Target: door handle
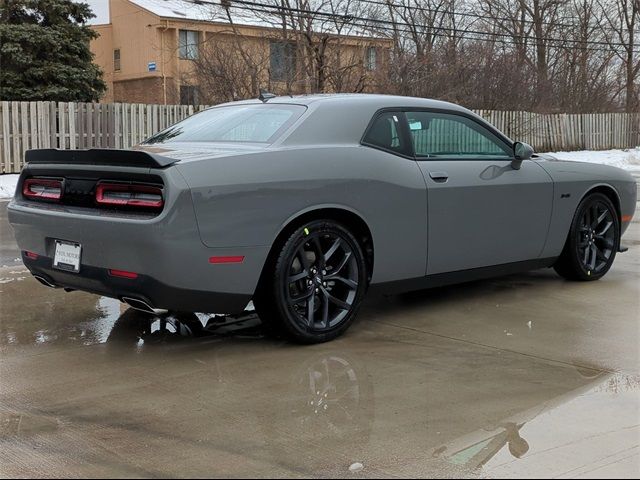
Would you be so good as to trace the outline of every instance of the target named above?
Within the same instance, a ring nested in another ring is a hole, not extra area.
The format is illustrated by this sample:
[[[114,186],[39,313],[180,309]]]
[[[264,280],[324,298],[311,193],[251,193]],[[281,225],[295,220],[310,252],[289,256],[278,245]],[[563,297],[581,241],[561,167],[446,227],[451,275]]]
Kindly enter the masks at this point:
[[[429,172],[430,177],[435,181],[438,182],[443,183],[447,181],[449,177],[448,173],[440,171],[441,172]]]

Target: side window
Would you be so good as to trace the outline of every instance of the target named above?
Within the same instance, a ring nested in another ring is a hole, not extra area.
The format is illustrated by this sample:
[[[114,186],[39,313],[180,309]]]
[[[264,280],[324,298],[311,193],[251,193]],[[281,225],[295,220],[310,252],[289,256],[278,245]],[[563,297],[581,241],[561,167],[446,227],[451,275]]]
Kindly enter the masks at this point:
[[[405,153],[406,149],[400,131],[400,117],[398,112],[386,112],[377,116],[367,132],[365,137],[363,143],[399,153]]]
[[[474,121],[462,116],[451,114],[427,112],[406,112],[408,125],[415,153],[417,157],[440,158],[469,158],[508,159],[512,158],[512,153],[508,146],[486,128]]]
[[[114,71],[118,72],[119,71],[121,70],[121,53],[120,49],[114,49],[113,53],[114,67]]]
[[[272,41],[270,44],[270,79],[273,81],[294,81],[296,74],[296,46],[292,43],[288,43]]]

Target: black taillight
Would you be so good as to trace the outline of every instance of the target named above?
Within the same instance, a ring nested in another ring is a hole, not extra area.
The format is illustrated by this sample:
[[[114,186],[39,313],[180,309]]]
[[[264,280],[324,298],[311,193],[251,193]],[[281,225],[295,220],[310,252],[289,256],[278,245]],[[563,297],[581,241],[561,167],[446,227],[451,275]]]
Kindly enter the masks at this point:
[[[95,199],[99,205],[111,206],[149,208],[160,209],[164,204],[162,188],[157,186],[138,184],[131,184],[109,183],[104,182],[97,185]]]
[[[22,191],[23,196],[30,199],[39,200],[59,201],[62,197],[63,191],[63,181],[59,179],[41,178],[29,178],[24,180]]]

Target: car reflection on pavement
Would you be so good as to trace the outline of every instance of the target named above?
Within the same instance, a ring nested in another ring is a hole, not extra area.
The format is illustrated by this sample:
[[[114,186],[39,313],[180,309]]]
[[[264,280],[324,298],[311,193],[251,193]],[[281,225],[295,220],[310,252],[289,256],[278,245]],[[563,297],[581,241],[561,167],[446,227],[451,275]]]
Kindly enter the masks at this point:
[[[291,379],[288,397],[280,406],[286,405],[291,413],[289,429],[298,433],[303,438],[302,432],[308,429],[312,434],[311,443],[319,428],[333,436],[342,434],[343,440],[356,437],[363,444],[368,443],[372,428],[371,421],[375,417],[370,376],[362,364],[341,352],[313,355],[301,365]],[[552,398],[545,402],[452,440],[445,444],[432,448],[425,457],[438,463],[444,462],[454,469],[460,468],[467,472],[479,472],[494,456],[505,451],[514,459],[520,459],[530,451],[530,445],[521,432],[526,424],[549,411],[616,377],[577,365],[576,370],[585,384]],[[238,316],[213,316],[188,314],[153,318],[129,308],[118,318],[107,341],[136,347],[138,351],[143,346],[149,348],[168,343],[179,343],[191,338],[218,338],[231,337],[249,339],[259,339],[265,336],[260,320],[254,313]],[[274,435],[275,430],[261,423],[265,436]],[[240,380],[220,378],[222,382]]]

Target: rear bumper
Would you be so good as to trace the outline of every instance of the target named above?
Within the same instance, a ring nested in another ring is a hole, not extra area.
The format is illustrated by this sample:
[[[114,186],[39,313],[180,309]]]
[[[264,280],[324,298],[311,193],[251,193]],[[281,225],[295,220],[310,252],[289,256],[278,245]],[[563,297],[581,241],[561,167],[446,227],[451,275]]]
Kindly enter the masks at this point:
[[[133,218],[85,208],[30,202],[17,196],[8,205],[8,216],[20,250],[38,254],[38,260],[23,259],[29,269],[49,282],[62,287],[91,292],[120,299],[124,296],[141,299],[158,309],[193,311],[212,313],[236,313],[242,311],[254,293],[271,246],[227,247],[211,248],[201,242],[190,190],[179,173],[170,167],[153,172],[163,179],[167,196],[164,210],[154,218]],[[82,245],[81,266],[79,275],[51,268],[55,252],[55,239],[76,242]],[[138,273],[137,279],[133,280],[108,276],[109,269]],[[243,257],[242,262],[223,264],[211,263],[211,257]],[[30,166],[33,174],[43,174],[45,166]],[[120,173],[126,167],[109,167]]]
[[[108,269],[96,267],[82,266],[80,273],[72,273],[52,268],[52,258],[40,256],[36,259],[29,258],[23,253],[22,260],[33,275],[40,277],[52,286],[84,291],[118,299],[125,297],[141,300],[154,308],[177,311],[200,312],[233,313],[242,311],[250,300],[252,295],[183,289],[165,284],[147,275],[139,275],[134,279],[115,277],[109,274]]]

